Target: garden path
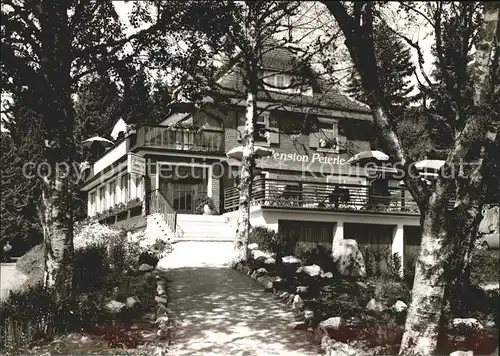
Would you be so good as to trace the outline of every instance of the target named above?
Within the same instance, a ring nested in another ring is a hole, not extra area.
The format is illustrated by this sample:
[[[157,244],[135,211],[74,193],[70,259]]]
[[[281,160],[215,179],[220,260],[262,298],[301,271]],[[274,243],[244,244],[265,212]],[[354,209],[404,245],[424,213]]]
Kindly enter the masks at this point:
[[[177,265],[173,268],[169,268],[166,273],[169,283],[170,302],[169,307],[172,311],[174,321],[173,342],[167,354],[179,356],[188,355],[274,356],[301,356],[318,355],[318,347],[311,342],[313,336],[306,332],[293,329],[295,319],[293,313],[287,310],[285,306],[274,298],[272,293],[265,292],[257,282],[226,266],[181,266]],[[168,263],[159,264],[166,268]]]

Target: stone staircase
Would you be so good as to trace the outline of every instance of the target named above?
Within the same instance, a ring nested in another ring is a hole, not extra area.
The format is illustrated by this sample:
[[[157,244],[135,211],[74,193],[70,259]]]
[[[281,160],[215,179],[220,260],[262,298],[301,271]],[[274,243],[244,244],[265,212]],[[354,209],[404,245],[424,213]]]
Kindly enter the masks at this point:
[[[181,231],[179,235],[175,240],[190,241],[233,241],[234,233],[229,223],[223,215],[205,215],[183,214],[177,214],[177,224]]]

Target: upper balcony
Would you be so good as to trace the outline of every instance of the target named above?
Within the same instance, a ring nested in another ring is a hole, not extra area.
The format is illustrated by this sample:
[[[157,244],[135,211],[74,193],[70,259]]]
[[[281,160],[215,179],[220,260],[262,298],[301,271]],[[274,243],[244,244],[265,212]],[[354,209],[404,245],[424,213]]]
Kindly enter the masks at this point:
[[[224,131],[220,129],[203,128],[198,130],[189,128],[182,128],[148,124],[137,128],[136,147],[146,147],[163,148],[175,150],[220,153],[225,153],[224,140]]]

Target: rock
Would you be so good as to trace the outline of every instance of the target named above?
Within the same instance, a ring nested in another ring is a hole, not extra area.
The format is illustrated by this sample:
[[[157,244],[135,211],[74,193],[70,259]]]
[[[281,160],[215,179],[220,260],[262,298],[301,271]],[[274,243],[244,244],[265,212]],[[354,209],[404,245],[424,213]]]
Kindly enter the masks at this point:
[[[320,326],[324,327],[325,329],[329,329],[338,330],[340,327],[342,322],[342,318],[340,317],[331,317],[327,319],[320,322],[319,325]]]
[[[273,284],[269,277],[263,276],[261,276],[257,278],[257,282],[263,286],[264,288],[268,289],[272,289],[273,285]]]
[[[258,248],[258,244],[256,243],[252,243],[248,245],[248,249],[251,250],[257,250]]]
[[[455,351],[450,354],[450,356],[472,356],[474,355],[473,351],[462,351],[458,350],[460,351]]]
[[[327,347],[327,355],[332,356],[358,356],[362,354],[361,350],[358,349],[353,347],[348,344],[340,342],[334,342]]]
[[[399,313],[402,312],[407,309],[407,305],[403,301],[399,300],[394,303],[394,305],[390,308]]]
[[[116,314],[120,312],[126,305],[123,303],[119,302],[115,300],[113,300],[106,304],[105,308],[111,313]]]
[[[308,287],[309,286],[297,286],[296,288],[296,292],[299,293],[307,293]]]
[[[288,305],[293,303],[295,296],[294,294],[289,294],[287,301],[286,305],[287,304]]]
[[[373,297],[368,303],[366,307],[366,309],[374,311],[381,312],[387,309],[386,306],[381,303],[382,302],[376,301]]]
[[[268,258],[273,257],[270,253],[267,253],[260,250],[253,250],[252,249],[251,254],[254,260],[259,260],[264,261]]]
[[[162,315],[164,316],[160,316],[156,319],[155,324],[168,323],[169,319],[167,315]]]
[[[301,260],[297,258],[294,256],[286,256],[282,258],[282,263],[285,265],[296,265],[297,267],[301,265]]]
[[[160,296],[167,294],[166,293],[165,287],[163,285],[159,284],[158,286],[157,284],[157,294]]]
[[[304,311],[304,317],[305,321],[311,321],[314,317],[314,312],[312,310],[308,309]]]
[[[322,268],[319,266],[315,264],[309,266],[299,267],[296,272],[296,273],[300,273],[302,272],[307,274],[312,277],[320,276],[323,272]]]
[[[290,293],[289,293],[285,291],[286,292],[282,292],[279,296],[279,298],[285,300],[283,299],[287,299],[290,295]]]
[[[155,300],[158,304],[159,303],[167,304],[168,301],[167,300],[165,297],[155,296]]]
[[[264,268],[260,268],[255,271],[257,274],[257,276],[267,275],[268,273],[268,271]]]
[[[157,346],[154,351],[153,354],[153,356],[167,356],[168,351],[167,349],[160,346]]]
[[[473,318],[454,318],[452,322],[453,327],[458,328],[463,328],[477,330],[481,330],[485,328],[483,326],[477,319]]]
[[[166,315],[167,313],[167,307],[162,303],[158,303],[157,306],[156,315],[157,319],[159,316]]]
[[[139,271],[144,272],[148,272],[153,270],[154,268],[154,267],[148,264],[144,264],[146,263],[142,264],[141,264],[139,268]]]
[[[302,299],[299,295],[295,295],[292,304],[292,308],[296,310],[299,310],[303,308],[304,306],[304,301]]]
[[[90,338],[87,336],[82,336],[80,340],[80,342],[85,343],[86,343],[90,341]]]
[[[139,301],[137,297],[133,296],[134,297],[128,297],[125,302],[126,306],[129,308],[133,308]]]
[[[326,351],[331,349],[333,344],[333,340],[329,337],[330,336],[324,335],[321,340],[321,350]]]
[[[324,273],[320,276],[323,278],[325,278],[330,279],[334,277],[332,272],[328,272]]]
[[[270,257],[265,260],[264,261],[265,264],[275,264],[276,262],[275,258],[271,257]]]
[[[357,243],[355,239],[345,239],[337,242],[333,245],[332,252],[332,257],[337,269],[338,273],[343,276],[362,277],[366,277],[366,269],[364,260]]]

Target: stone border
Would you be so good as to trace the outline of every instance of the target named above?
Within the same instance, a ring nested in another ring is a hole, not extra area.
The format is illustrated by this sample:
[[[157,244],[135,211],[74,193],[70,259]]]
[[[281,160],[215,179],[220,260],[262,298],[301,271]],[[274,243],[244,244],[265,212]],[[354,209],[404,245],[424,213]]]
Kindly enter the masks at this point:
[[[304,316],[304,302],[299,294],[295,294],[284,291],[280,291],[273,287],[273,283],[281,280],[281,277],[264,275],[259,271],[261,268],[253,270],[240,262],[232,267],[247,276],[257,281],[266,291],[271,292],[283,303],[294,311],[296,322],[297,320],[295,327],[305,322],[306,320]]]

